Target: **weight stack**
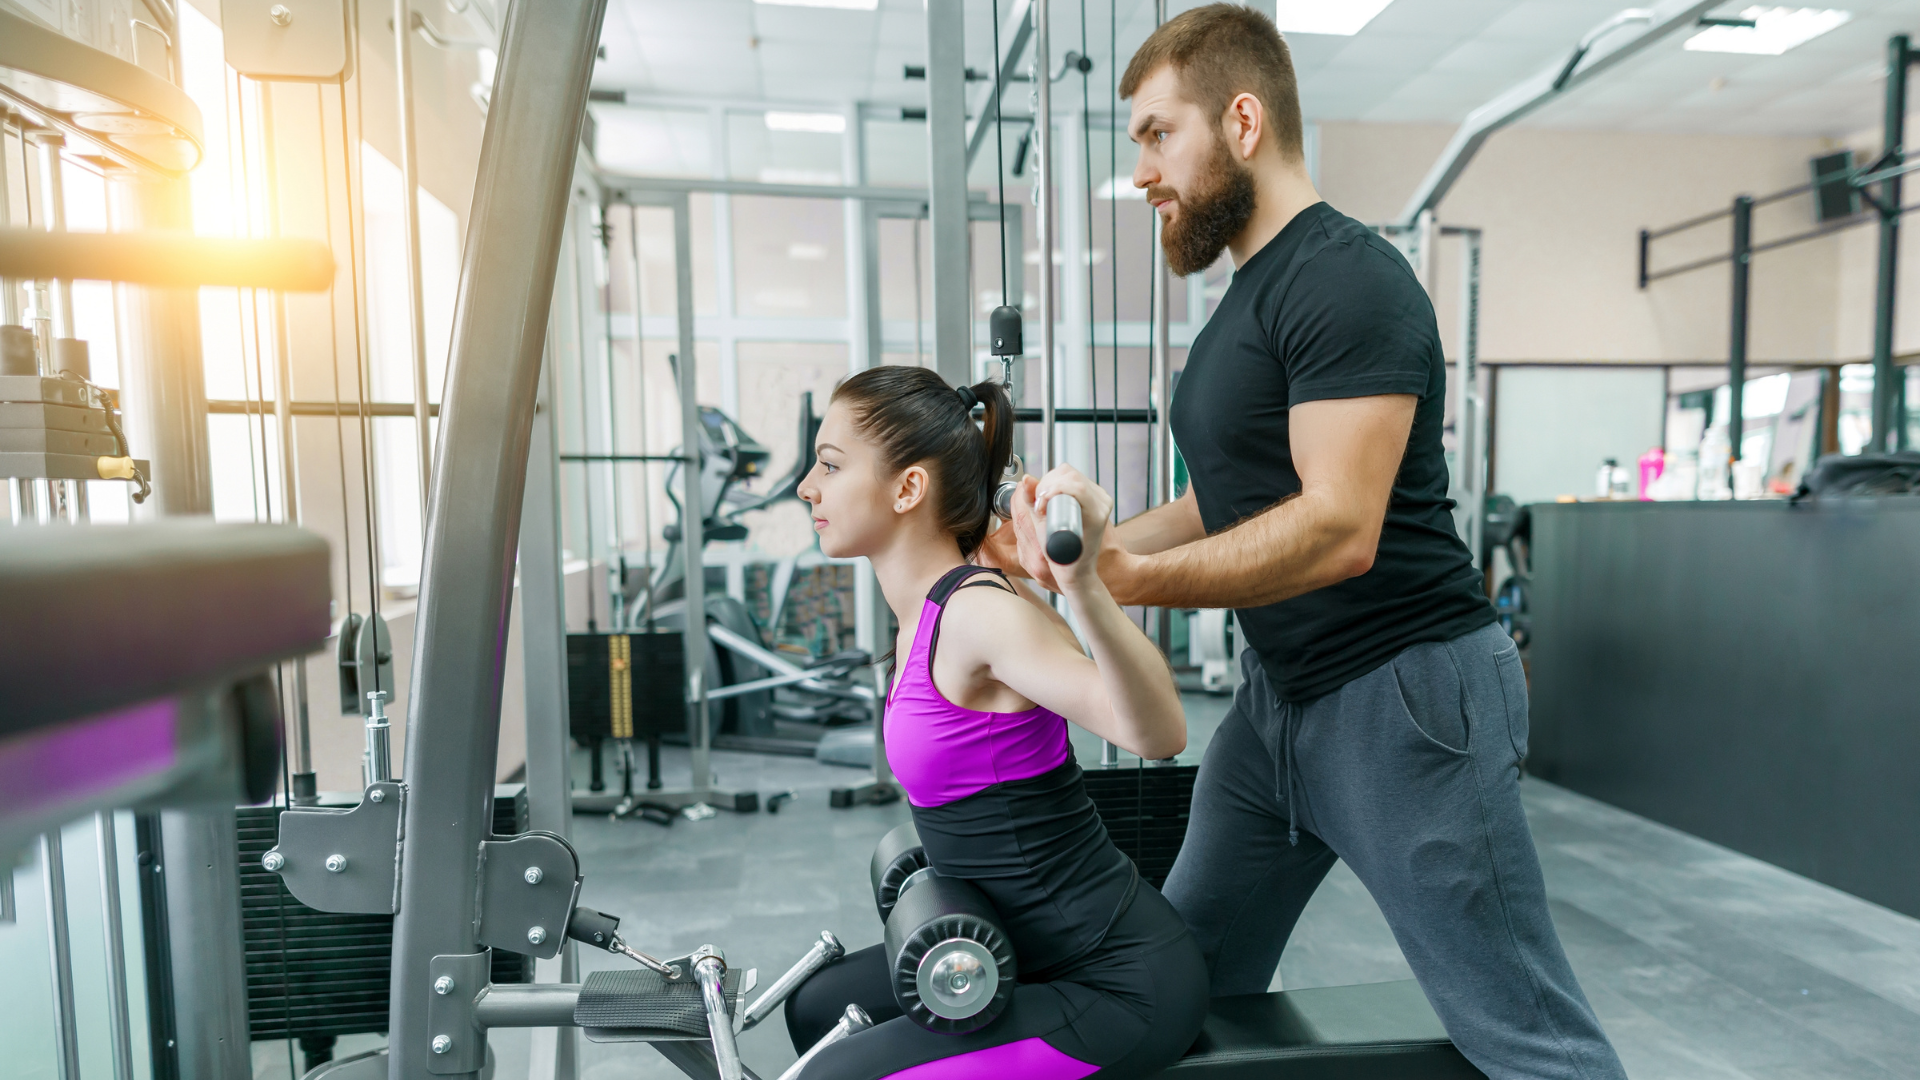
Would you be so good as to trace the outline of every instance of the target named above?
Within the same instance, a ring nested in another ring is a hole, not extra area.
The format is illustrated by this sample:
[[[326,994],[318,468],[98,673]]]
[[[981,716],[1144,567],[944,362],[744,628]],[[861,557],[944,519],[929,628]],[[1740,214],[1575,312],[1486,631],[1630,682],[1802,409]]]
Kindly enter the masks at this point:
[[[607,738],[630,739],[655,734],[685,733],[686,727],[684,639],[680,630],[645,633],[574,633],[567,636],[570,735],[577,743],[589,746]]]
[[[1115,845],[1135,862],[1143,879],[1157,888],[1162,887],[1180,851],[1187,827],[1197,765],[1089,768],[1084,773],[1086,789]]]
[[[393,916],[325,913],[304,906],[286,890],[279,875],[263,870],[259,858],[277,842],[279,807],[238,808],[239,855],[250,1034],[254,1040],[319,1037],[384,1032],[388,1022]],[[508,835],[526,831],[527,813],[524,784],[495,786],[493,834]],[[491,957],[491,980],[496,983],[531,983],[533,959],[497,950]],[[338,801],[323,797],[322,806],[353,806],[344,796]]]

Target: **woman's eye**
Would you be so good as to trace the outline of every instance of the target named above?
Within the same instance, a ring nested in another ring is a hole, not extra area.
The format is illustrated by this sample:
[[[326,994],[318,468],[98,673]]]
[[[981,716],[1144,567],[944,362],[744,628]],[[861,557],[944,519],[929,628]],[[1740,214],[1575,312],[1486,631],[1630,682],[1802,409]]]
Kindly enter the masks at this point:
[[[837,466],[830,463],[822,462],[823,467],[828,474],[831,474],[837,471]]]
[[[1164,131],[1155,131],[1154,136],[1156,143],[1163,143],[1168,133]]]

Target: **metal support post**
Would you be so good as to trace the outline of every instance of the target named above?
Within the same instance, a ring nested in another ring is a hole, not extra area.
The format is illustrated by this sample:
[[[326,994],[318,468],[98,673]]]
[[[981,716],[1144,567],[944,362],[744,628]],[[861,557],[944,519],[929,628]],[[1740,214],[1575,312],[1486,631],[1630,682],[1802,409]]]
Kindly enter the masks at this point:
[[[1480,273],[1480,231],[1458,230],[1462,240],[1460,304],[1460,343],[1457,356],[1457,377],[1455,418],[1456,440],[1455,493],[1457,529],[1476,566],[1481,564],[1485,486],[1484,404],[1479,391],[1480,374],[1477,355]]]
[[[1040,346],[1043,454],[1037,469],[1029,462],[1029,470],[1042,474],[1058,462],[1055,415],[1057,363],[1056,321],[1058,316],[1055,273],[1052,262],[1057,233],[1056,202],[1052,171],[1051,57],[1049,27],[1050,0],[1035,0],[1032,7],[1034,51],[1029,73],[1034,88],[1033,97],[1036,211],[1039,257],[1039,277],[1037,295]]]
[[[966,101],[963,0],[930,0],[926,3],[929,176],[929,223],[932,242],[933,345],[936,370],[949,384],[964,385],[973,383],[971,296],[969,268],[969,220],[966,171]]]
[[[1152,314],[1154,333],[1151,349],[1151,362],[1154,366],[1152,407],[1156,410],[1155,438],[1149,456],[1154,468],[1154,503],[1161,504],[1174,500],[1174,441],[1171,426],[1171,401],[1172,397],[1170,299],[1173,280],[1166,260],[1159,214],[1149,205],[1152,224],[1152,265],[1150,272],[1155,275]],[[1172,654],[1172,614],[1170,609],[1157,609],[1157,640],[1163,654]],[[1154,0],[1156,27],[1166,20],[1167,0]]]
[[[882,319],[879,229],[880,209],[871,202],[861,203],[864,229],[862,247],[857,254],[865,266],[865,324],[863,330],[866,360],[869,365],[879,364],[884,356],[884,340]],[[856,257],[856,253],[850,250],[849,259]]]
[[[124,378],[123,399],[131,405],[125,418],[126,434],[136,453],[150,457],[153,495],[138,513],[167,516],[212,513],[212,498],[205,387],[200,336],[198,290],[116,285]],[[189,195],[185,180],[149,180],[126,174],[112,181],[116,220],[126,228],[189,230],[191,226]]]
[[[173,1049],[180,1077],[246,1075],[250,1072],[244,956],[242,950],[236,815],[231,808],[162,811],[159,815],[159,850],[165,853],[165,872],[142,877],[143,892],[162,888],[162,896],[143,896],[145,933],[165,940],[166,969],[155,976],[167,983],[176,1033]],[[126,400],[137,407],[126,416],[127,436],[137,451],[143,447],[152,461],[153,496],[144,511],[164,516],[204,515],[212,512],[212,488],[197,290],[117,285]],[[185,181],[159,181],[128,176],[113,181],[117,219],[134,228],[184,229],[190,226],[190,209]],[[165,1062],[155,1075],[171,1071],[174,1062]]]
[[[877,269],[863,256],[867,248],[871,223],[864,211],[866,203],[857,198],[846,198],[842,203],[848,319],[849,373],[854,373],[878,363],[880,358],[877,336],[868,333],[870,323],[877,323],[878,311],[869,284],[877,279]],[[866,181],[864,128],[858,102],[849,102],[844,108],[847,128],[842,141],[842,178],[851,186],[864,188]]]
[[[242,932],[236,813],[230,808],[193,811],[166,811],[161,814],[162,847],[167,859],[164,879],[180,1077],[246,1076],[251,1063]]]
[[[711,734],[708,713],[706,660],[708,647],[705,600],[703,496],[698,458],[700,434],[692,288],[690,214],[689,197],[684,193],[677,196],[673,204],[678,359],[677,372],[682,424],[682,453],[690,458],[682,467],[682,540],[686,566],[684,592],[685,598],[684,647],[692,768],[692,788],[698,791],[711,787],[710,748]]]
[[[571,752],[563,580],[561,560],[558,437],[553,405],[559,384],[552,335],[547,340],[531,432],[518,549],[527,759],[526,784],[530,829],[570,838],[572,806]],[[577,1073],[578,1036],[574,1027],[562,1026],[549,1035],[537,1031],[533,1037],[534,1074],[546,1080],[571,1080]],[[557,958],[536,964],[536,982],[571,983],[577,978],[575,943],[568,941]]]
[[[39,131],[29,138],[35,144],[38,156],[41,226],[47,231],[64,232],[66,228],[61,152],[65,144],[64,137],[52,131]],[[74,325],[71,280],[60,279],[50,282],[52,305],[52,336],[56,338],[74,337]],[[52,344],[47,342],[48,359],[51,360]]]
[[[113,811],[101,811],[94,816],[97,834],[107,990],[107,1005],[114,1080],[133,1080],[133,1065],[120,891],[119,864]]]
[[[472,1071],[454,1073],[433,1050],[431,966],[436,956],[475,956],[479,849],[489,833],[513,575],[538,386],[580,129],[606,0],[549,0],[510,4],[478,168],[453,330],[452,360],[441,422],[452,467],[434,475],[414,640],[399,907],[394,924],[389,1023],[389,1075],[395,1080],[418,1080],[433,1075],[477,1077],[485,1047],[454,1046]],[[484,1039],[475,1033],[457,1032],[454,1040]],[[205,1070],[187,1075],[241,1075]]]
[[[1876,207],[1879,221],[1873,356],[1874,383],[1872,400],[1870,449],[1883,452],[1899,448],[1904,444],[1896,404],[1899,398],[1899,372],[1892,360],[1903,178],[1898,173],[1883,181]],[[1877,164],[1882,171],[1896,168],[1904,163],[1904,134],[1907,99],[1907,75],[1913,56],[1907,35],[1895,35],[1888,42],[1883,129],[1883,156]]]
[[[294,396],[291,352],[284,292],[276,291],[272,297],[276,359],[275,412],[280,454],[283,521],[298,524],[302,521],[297,447],[294,438],[292,404]],[[310,739],[310,700],[306,660],[291,661],[293,702],[289,714],[291,719],[289,797],[291,804],[314,805],[318,802]],[[260,82],[259,86],[265,178],[272,236],[281,236],[280,193],[272,82]]]
[[[19,303],[19,281],[10,277],[0,277],[0,324],[19,325],[21,317]],[[0,178],[11,176],[8,149],[14,145],[13,131],[18,120],[5,106],[0,106]],[[12,225],[11,182],[0,182],[0,225]]]
[[[64,867],[61,834],[56,828],[41,837],[43,882],[48,927],[55,1020],[53,1031],[59,1080],[81,1080]]]
[[[1732,215],[1732,294],[1730,308],[1730,335],[1728,371],[1730,398],[1728,431],[1730,459],[1737,462],[1742,456],[1743,426],[1743,403],[1749,335],[1749,310],[1751,251],[1751,228],[1753,198],[1742,194],[1734,200]]]
[[[1414,269],[1419,281],[1432,298],[1436,294],[1437,251],[1438,231],[1434,209],[1422,209],[1416,220],[1415,231]]]
[[[1094,187],[1089,171],[1086,105],[1082,101],[1060,125],[1058,168],[1052,179],[1058,189],[1057,242],[1060,252],[1056,315],[1060,335],[1057,379],[1052,397],[1058,423],[1058,409],[1091,409],[1094,404],[1092,358],[1095,352],[1090,315],[1091,280],[1090,245],[1092,211],[1088,194]],[[1095,424],[1072,424],[1057,433],[1055,444],[1058,457],[1048,464],[1073,463],[1091,477],[1097,472],[1092,452]]]
[[[403,236],[406,247],[410,337],[422,526],[424,532],[431,499],[432,440],[424,319],[419,212],[412,60],[413,18],[409,0],[393,0],[393,24],[397,81],[398,131],[402,172],[404,220]]]

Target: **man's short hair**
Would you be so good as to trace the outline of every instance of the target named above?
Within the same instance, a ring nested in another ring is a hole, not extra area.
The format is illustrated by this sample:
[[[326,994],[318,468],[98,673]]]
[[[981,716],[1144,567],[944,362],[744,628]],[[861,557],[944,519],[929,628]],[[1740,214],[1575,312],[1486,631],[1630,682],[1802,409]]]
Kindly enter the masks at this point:
[[[1215,3],[1186,11],[1158,27],[1132,58],[1119,85],[1119,97],[1130,100],[1142,82],[1164,65],[1174,70],[1184,96],[1218,118],[1239,93],[1250,93],[1261,101],[1271,131],[1284,158],[1298,162],[1303,156],[1302,121],[1296,78],[1288,47],[1272,21],[1263,12],[1235,3]]]

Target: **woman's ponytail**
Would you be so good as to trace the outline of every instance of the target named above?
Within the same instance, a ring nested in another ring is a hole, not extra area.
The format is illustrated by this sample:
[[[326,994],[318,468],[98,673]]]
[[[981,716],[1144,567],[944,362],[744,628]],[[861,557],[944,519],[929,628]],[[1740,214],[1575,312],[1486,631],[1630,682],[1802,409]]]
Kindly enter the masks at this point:
[[[997,381],[988,380],[965,389],[978,402],[982,410],[981,442],[984,455],[984,481],[979,490],[982,514],[974,527],[956,535],[963,554],[970,557],[984,542],[991,525],[991,502],[994,490],[1002,478],[1011,457],[1014,425],[1012,402],[1006,389]]]
[[[984,541],[990,526],[992,494],[1010,460],[1015,425],[1011,399],[1004,387],[992,380],[958,388],[948,385],[932,369],[890,365],[866,370],[848,378],[835,390],[834,399],[850,406],[855,426],[879,447],[891,469],[900,470],[922,463],[934,481],[933,499],[941,525],[953,534],[964,556],[971,557]],[[983,424],[976,428],[971,410],[981,407]]]

